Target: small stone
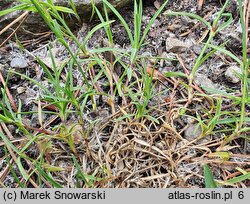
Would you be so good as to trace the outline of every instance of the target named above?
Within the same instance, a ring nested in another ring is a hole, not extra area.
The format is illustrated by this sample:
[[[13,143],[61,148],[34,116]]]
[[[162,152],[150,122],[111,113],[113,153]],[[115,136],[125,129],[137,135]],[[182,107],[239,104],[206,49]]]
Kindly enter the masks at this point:
[[[190,42],[184,42],[176,38],[172,37],[168,37],[166,40],[166,49],[168,52],[179,53],[185,52],[185,50],[191,46]]]
[[[242,73],[242,69],[241,71],[240,67],[233,65],[234,66],[230,66],[226,71],[225,74],[225,78],[226,78],[228,82],[235,83],[241,82],[240,81],[240,77],[239,77]]]
[[[212,89],[216,89],[216,85],[205,75],[197,73],[195,74],[195,78],[194,80],[196,84],[202,87],[210,88]]]
[[[22,87],[21,85],[20,87],[16,87],[18,88],[16,89],[18,94],[21,94],[25,92],[26,90],[26,88]]]
[[[158,27],[161,25],[160,21],[157,20],[157,18],[152,25],[152,27],[155,27],[153,28]]]
[[[24,68],[28,67],[28,65],[25,59],[21,57],[16,57],[12,59],[10,65],[12,68]]]
[[[117,171],[121,171],[124,170],[124,166],[125,168],[123,160],[118,160],[117,164],[116,165]]]
[[[7,127],[11,134],[15,134],[15,132],[17,128],[13,125],[8,125]]]
[[[202,129],[200,125],[196,124],[190,124],[186,130],[184,132],[184,138],[188,140],[188,141],[192,141],[198,138],[202,133]]]

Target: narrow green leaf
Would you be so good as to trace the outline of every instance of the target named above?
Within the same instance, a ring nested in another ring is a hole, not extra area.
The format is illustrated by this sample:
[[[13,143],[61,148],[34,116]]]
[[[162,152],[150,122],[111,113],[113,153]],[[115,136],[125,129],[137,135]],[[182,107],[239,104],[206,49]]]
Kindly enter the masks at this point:
[[[241,182],[245,180],[250,179],[250,171],[249,173],[242,175],[236,177],[232,179],[226,181],[226,183],[233,184],[237,184],[235,183]]]
[[[239,63],[242,68],[242,66],[243,64],[241,60],[231,52],[219,46],[214,45],[205,43],[205,45],[206,45],[220,52],[222,52],[222,53],[227,55],[233,59],[238,63]]]
[[[104,22],[96,26],[86,35],[82,44],[82,47],[85,47],[87,42],[91,37],[93,34],[94,33],[101,28],[106,26],[114,22],[114,20],[108,22]]]
[[[151,19],[146,28],[143,32],[143,35],[138,46],[139,49],[142,45],[145,39],[145,38],[147,35],[149,31],[152,26],[152,25],[157,17],[158,17],[167,4],[168,2],[168,0],[166,0],[157,11]],[[142,17],[142,14],[141,15]]]
[[[0,136],[4,142],[4,143],[10,147],[11,147],[11,149],[17,153],[19,156],[20,154],[19,150],[9,141],[9,139],[1,132],[0,131]]]
[[[58,188],[62,188],[62,187],[58,182],[54,180],[54,178],[50,176],[42,170],[42,168],[36,163],[34,164],[39,174],[41,175],[50,183],[55,187]]]
[[[24,168],[23,167],[22,163],[21,162],[21,157],[18,157],[17,160],[17,165],[22,176],[25,180],[26,181],[28,181],[29,176],[27,174]]]
[[[117,17],[121,22],[123,25],[127,33],[129,38],[132,45],[134,44],[134,40],[130,29],[128,25],[124,19],[120,14],[114,7],[114,6],[107,1],[108,0],[103,0],[103,1],[107,6]]]
[[[82,179],[88,187],[89,186],[90,186],[89,182],[88,182],[86,177],[82,172],[80,166],[77,161],[74,155],[72,155],[72,158],[75,166],[77,170],[77,174],[81,179],[82,177]]]
[[[35,7],[27,4],[20,4],[11,8],[0,11],[0,17],[8,14],[18,10],[25,10],[36,11],[36,9],[34,8]]]
[[[167,77],[180,77],[187,78],[187,75],[181,72],[167,72],[163,74]]]
[[[216,188],[217,186],[212,174],[212,173],[208,165],[206,164],[203,166],[204,170],[205,184],[206,188]]]
[[[164,13],[165,15],[180,16],[186,16],[190,17],[194,19],[196,19],[200,21],[210,29],[208,30],[212,30],[212,27],[209,22],[204,19],[198,15],[192,13],[182,12],[178,12],[168,11]]]
[[[10,164],[10,159],[9,154],[6,147],[4,145],[4,151],[6,156],[6,160],[8,164],[10,171],[15,180],[18,185],[22,188],[27,187],[22,183],[21,182],[19,178],[16,173],[16,172],[13,167],[11,163]]]

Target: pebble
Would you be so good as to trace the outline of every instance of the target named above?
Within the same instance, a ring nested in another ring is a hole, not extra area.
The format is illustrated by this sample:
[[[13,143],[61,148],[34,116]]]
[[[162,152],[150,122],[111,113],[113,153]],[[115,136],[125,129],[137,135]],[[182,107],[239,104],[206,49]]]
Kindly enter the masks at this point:
[[[200,125],[194,124],[190,124],[186,130],[185,128],[184,134],[184,138],[188,140],[188,141],[192,141],[196,139],[201,135],[202,131],[202,129]]]
[[[176,38],[172,37],[168,37],[166,40],[166,49],[168,52],[179,53],[185,52],[187,48],[189,48],[191,46],[191,42],[184,42]]]
[[[209,136],[204,137],[200,138],[198,137],[200,137],[202,133],[202,129],[201,126],[196,123],[191,123],[193,124],[189,124],[188,128],[184,131],[184,138],[191,142],[195,140],[197,140],[193,143],[196,144],[201,144],[209,142],[210,138]]]
[[[158,27],[161,25],[160,21],[156,19],[152,25],[152,27],[155,27],[153,28]]]
[[[18,88],[16,89],[18,94],[21,94],[25,92],[26,90],[26,88],[22,87],[21,85],[20,87],[16,87]]]
[[[21,57],[16,57],[12,59],[10,65],[12,68],[24,68],[28,67],[27,61],[23,58]]]
[[[199,86],[204,87],[210,88],[212,89],[216,89],[216,85],[205,75],[197,73],[195,75],[195,80],[194,78],[195,84],[196,82]]]
[[[12,135],[15,134],[16,130],[16,127],[13,125],[8,125],[7,127],[10,132]]]
[[[225,74],[225,78],[226,78],[228,82],[235,83],[236,83],[240,82],[240,78],[239,75],[242,74],[242,70],[240,69],[241,68],[235,65],[232,65],[234,66],[230,66],[226,71]]]

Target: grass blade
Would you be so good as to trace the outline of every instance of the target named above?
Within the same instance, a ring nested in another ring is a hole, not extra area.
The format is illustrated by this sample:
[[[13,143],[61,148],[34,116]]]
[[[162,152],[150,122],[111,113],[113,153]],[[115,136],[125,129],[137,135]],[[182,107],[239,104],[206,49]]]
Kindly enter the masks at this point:
[[[58,182],[54,180],[55,179],[51,177],[46,173],[44,172],[40,166],[36,163],[34,164],[39,174],[41,175],[50,183],[55,187],[58,188],[62,188],[62,187]]]
[[[212,173],[208,165],[206,163],[203,168],[204,168],[204,170],[205,184],[206,188],[216,188],[217,186],[212,174]]]
[[[127,33],[130,40],[130,43],[133,44],[134,44],[134,40],[130,29],[128,25],[124,19],[120,14],[113,6],[113,5],[108,2],[107,0],[103,0],[103,1],[108,7],[117,17],[120,20],[124,27]]]

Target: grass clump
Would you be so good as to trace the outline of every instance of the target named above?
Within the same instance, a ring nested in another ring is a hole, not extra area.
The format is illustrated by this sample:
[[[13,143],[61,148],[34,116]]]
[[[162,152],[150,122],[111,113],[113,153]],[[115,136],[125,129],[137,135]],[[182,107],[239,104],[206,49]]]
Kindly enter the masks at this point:
[[[219,33],[233,23],[232,14],[226,11],[230,1],[226,0],[212,23],[193,13],[168,11],[163,14],[170,16],[186,16],[202,22],[210,32],[190,72],[170,71],[162,73],[157,68],[161,60],[166,61],[169,59],[156,55],[153,65],[148,63],[149,59],[139,55],[147,45],[147,37],[156,18],[160,16],[166,7],[168,0],[161,4],[143,29],[143,0],[134,1],[132,27],[111,3],[104,0],[102,10],[92,2],[92,20],[95,13],[99,21],[84,37],[83,41],[70,29],[62,16],[61,12],[74,15],[79,18],[72,0],[70,2],[71,8],[55,6],[52,0],[45,2],[34,0],[22,0],[20,5],[0,12],[1,16],[17,10],[25,10],[38,12],[53,33],[56,43],[60,43],[65,48],[67,57],[64,63],[58,66],[51,48],[52,43],[48,46],[51,63],[49,67],[38,55],[35,60],[43,74],[42,79],[48,82],[44,84],[25,74],[11,70],[8,76],[14,75],[38,87],[39,93],[35,100],[37,111],[24,111],[21,99],[16,107],[8,92],[8,77],[1,91],[2,95],[0,106],[0,135],[4,144],[4,157],[8,164],[9,171],[15,180],[16,186],[25,187],[137,187],[173,187],[188,186],[188,179],[180,179],[181,171],[194,171],[188,169],[190,165],[208,163],[213,167],[219,162],[230,164],[230,160],[237,155],[231,152],[237,145],[231,147],[231,142],[243,137],[247,142],[249,130],[248,123],[249,87],[248,70],[249,66],[246,17],[240,0],[238,2],[242,32],[242,56],[237,56],[225,48],[226,43],[219,45],[212,44]],[[242,70],[241,81],[241,94],[237,95],[205,87],[199,87],[194,82],[195,75],[200,69],[201,65],[214,56],[216,52],[222,53],[239,64]],[[235,169],[242,174],[230,179],[215,179],[210,168],[205,164],[202,185],[207,187],[230,186],[235,185],[250,178],[248,172],[242,169]],[[129,40],[129,46],[125,49],[115,45],[113,24],[119,24],[124,29]],[[95,48],[88,46],[91,40],[100,30],[104,31],[108,44]],[[185,130],[194,123],[201,133],[191,141],[185,138]],[[25,122],[25,118],[30,118],[37,114],[38,126],[33,126]],[[240,109],[227,109],[224,104],[228,101]],[[7,125],[13,125],[16,129],[14,137],[7,129]],[[15,143],[15,136],[21,137],[25,143]],[[179,121],[184,118],[193,122],[186,125]],[[109,110],[106,115],[100,117],[102,110]],[[183,65],[178,55],[174,61]],[[36,148],[34,155],[30,155],[31,148]],[[197,105],[202,106],[200,110],[193,109]],[[247,156],[243,154],[243,164]],[[45,122],[44,117],[50,119]],[[138,181],[131,179],[137,177]]]

